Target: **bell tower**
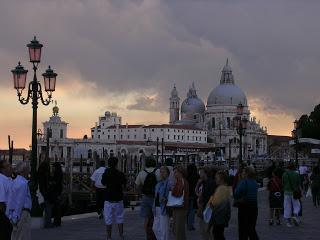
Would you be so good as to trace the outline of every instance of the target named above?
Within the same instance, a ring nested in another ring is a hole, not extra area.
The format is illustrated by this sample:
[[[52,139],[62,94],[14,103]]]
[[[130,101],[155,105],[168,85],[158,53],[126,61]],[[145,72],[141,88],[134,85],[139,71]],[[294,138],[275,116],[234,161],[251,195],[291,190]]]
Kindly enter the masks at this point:
[[[170,115],[169,123],[172,124],[173,124],[178,121],[179,121],[180,105],[180,98],[178,96],[178,92],[175,85],[174,86],[171,92],[170,101],[170,105],[169,109]]]

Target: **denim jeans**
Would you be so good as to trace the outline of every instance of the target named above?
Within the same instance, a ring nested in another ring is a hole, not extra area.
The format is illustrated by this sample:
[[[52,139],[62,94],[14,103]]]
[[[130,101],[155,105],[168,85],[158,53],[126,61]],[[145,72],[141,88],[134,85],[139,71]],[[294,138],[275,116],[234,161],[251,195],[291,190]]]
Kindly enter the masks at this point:
[[[195,199],[192,197],[190,197],[189,200],[189,205],[187,215],[187,229],[189,229],[189,230],[193,228],[194,228],[195,216],[195,212],[196,212],[194,208],[194,203]]]

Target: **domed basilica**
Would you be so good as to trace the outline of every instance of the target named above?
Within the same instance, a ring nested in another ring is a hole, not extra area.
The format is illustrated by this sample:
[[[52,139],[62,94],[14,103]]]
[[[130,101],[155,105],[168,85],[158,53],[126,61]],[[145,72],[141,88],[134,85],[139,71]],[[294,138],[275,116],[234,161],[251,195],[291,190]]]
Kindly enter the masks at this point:
[[[239,135],[233,123],[237,113],[237,107],[240,103],[243,107],[243,113],[242,118],[248,119],[247,126],[243,140],[243,157],[246,159],[256,158],[267,154],[267,129],[263,127],[257,122],[255,117],[251,117],[247,100],[245,93],[235,83],[234,77],[230,66],[228,60],[222,70],[220,81],[219,85],[211,91],[208,97],[206,107],[204,102],[198,97],[194,83],[189,89],[186,99],[182,102],[180,111],[180,99],[175,85],[171,91],[170,104],[170,124],[179,125],[190,125],[207,131],[207,135],[208,142],[214,143],[222,152],[225,157],[230,158],[237,158],[239,153]]]

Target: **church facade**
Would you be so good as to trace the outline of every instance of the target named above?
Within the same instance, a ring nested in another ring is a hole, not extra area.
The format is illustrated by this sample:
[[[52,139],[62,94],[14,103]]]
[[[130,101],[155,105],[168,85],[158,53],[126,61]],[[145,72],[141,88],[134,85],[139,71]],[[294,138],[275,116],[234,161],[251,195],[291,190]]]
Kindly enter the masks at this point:
[[[174,86],[171,92],[169,109],[170,113],[170,123],[177,125],[188,125],[203,129],[207,131],[207,136],[208,142],[214,143],[223,155],[225,159],[236,159],[239,154],[239,135],[236,128],[233,123],[234,118],[237,117],[237,106],[242,103],[243,109],[243,117],[248,120],[247,127],[243,140],[242,150],[244,159],[252,159],[261,157],[267,154],[267,129],[261,126],[259,121],[252,117],[249,108],[246,95],[235,82],[232,70],[227,60],[226,64],[221,71],[220,84],[211,91],[207,99],[207,105],[198,97],[194,83],[190,88],[186,98],[182,103],[180,109],[180,100],[176,86]]]

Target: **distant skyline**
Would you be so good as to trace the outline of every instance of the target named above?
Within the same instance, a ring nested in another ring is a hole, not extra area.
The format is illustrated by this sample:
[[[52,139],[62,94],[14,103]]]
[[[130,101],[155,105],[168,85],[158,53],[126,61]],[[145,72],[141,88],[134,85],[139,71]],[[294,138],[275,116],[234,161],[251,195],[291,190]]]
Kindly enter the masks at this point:
[[[0,0],[0,27],[2,31],[0,53],[0,95],[2,116],[0,120],[0,148],[7,148],[7,135],[11,135],[16,147],[28,147],[31,142],[31,105],[23,106],[19,103],[13,85],[11,71],[19,61],[29,70],[28,79],[32,77],[26,45],[35,35],[44,46],[38,78],[42,81],[41,74],[49,64],[58,74],[56,91],[53,95],[59,106],[61,118],[69,123],[69,137],[81,138],[85,134],[90,135],[90,129],[105,111],[113,111],[122,116],[124,123],[135,124],[168,123],[168,100],[173,84],[177,86],[181,100],[185,98],[190,85],[195,82],[198,95],[205,103],[211,90],[219,84],[221,70],[228,57],[234,74],[236,83],[246,93],[252,115],[261,121],[261,125],[266,126],[269,134],[291,135],[294,119],[305,113],[309,113],[320,101],[319,93],[320,85],[319,77],[320,51],[318,45],[320,41],[319,16],[320,2],[311,0],[304,1],[294,0],[271,1],[244,0],[216,1],[196,0],[89,0],[30,0],[26,1],[10,0]],[[48,107],[40,106],[38,113],[38,128],[42,128],[42,122],[48,120],[52,112],[53,104]]]

